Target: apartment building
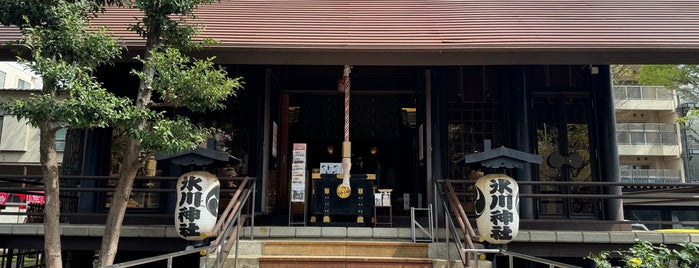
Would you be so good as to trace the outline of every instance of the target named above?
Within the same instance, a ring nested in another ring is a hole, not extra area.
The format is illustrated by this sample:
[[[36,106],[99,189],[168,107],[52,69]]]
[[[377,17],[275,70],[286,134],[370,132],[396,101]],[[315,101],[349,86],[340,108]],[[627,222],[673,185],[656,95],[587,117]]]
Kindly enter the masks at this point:
[[[622,181],[626,182],[647,183],[678,183],[687,181],[683,162],[680,129],[677,119],[678,98],[674,90],[659,86],[617,85],[614,89],[614,104],[617,126],[617,138],[620,168]]]
[[[28,125],[26,120],[0,114],[0,174],[35,175],[41,175],[41,170],[39,160],[39,130]],[[40,77],[15,62],[0,62],[0,95],[4,97],[19,97],[26,96],[42,87],[42,82]],[[57,135],[57,149],[59,152],[59,162],[62,157],[61,153],[64,145],[65,137],[65,129]]]
[[[41,175],[39,147],[39,130],[27,124],[26,120],[10,116],[5,116],[0,110],[0,175]],[[0,97],[23,97],[37,91],[42,85],[42,78],[14,62],[0,62]],[[27,194],[0,193],[5,199],[0,205],[5,212],[24,212],[27,208]],[[58,161],[61,162],[65,139],[65,129],[57,134]],[[22,215],[1,215],[0,222],[10,222],[15,223],[24,222],[26,217]]]
[[[691,163],[698,161],[693,157],[699,154],[699,136],[690,128],[682,128],[677,121],[678,117],[684,116],[691,105],[679,103],[677,91],[660,86],[618,85],[613,88],[617,130],[617,138],[621,179],[625,183],[637,183],[646,185],[642,187],[630,186],[623,189],[628,196],[658,193],[662,188],[662,194],[680,197],[687,194],[676,184],[696,182],[696,174]],[[657,200],[642,200],[624,199],[625,218],[629,220],[649,222],[658,221],[672,222],[672,225],[646,224],[650,229],[695,229],[698,225],[691,223],[699,220],[699,211],[694,203],[684,200],[658,202]]]

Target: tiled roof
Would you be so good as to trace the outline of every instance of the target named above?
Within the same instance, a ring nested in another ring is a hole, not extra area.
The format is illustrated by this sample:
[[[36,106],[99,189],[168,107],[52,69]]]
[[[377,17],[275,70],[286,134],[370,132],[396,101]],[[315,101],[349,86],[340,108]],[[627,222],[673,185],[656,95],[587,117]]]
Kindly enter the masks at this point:
[[[593,52],[626,51],[647,53],[666,52],[693,52],[699,50],[699,0],[513,0],[503,1],[481,0],[460,1],[454,0],[343,0],[223,0],[216,3],[198,8],[199,23],[206,26],[203,36],[221,40],[220,49],[228,51],[239,51],[260,49],[293,52],[326,50],[331,51],[395,51],[480,52],[498,52],[584,51]],[[125,29],[139,13],[131,10],[113,8],[95,20],[95,24],[108,26],[129,46],[142,46],[142,40]],[[0,41],[17,36],[3,29],[0,33]]]

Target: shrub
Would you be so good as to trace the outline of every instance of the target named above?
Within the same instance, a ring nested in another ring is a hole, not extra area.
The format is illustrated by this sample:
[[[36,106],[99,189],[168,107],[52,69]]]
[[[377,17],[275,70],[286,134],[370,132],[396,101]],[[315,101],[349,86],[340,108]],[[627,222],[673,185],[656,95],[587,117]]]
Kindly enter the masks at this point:
[[[587,258],[593,261],[601,268],[646,268],[667,267],[690,268],[699,267],[699,245],[692,243],[681,243],[679,249],[671,249],[663,244],[656,246],[647,241],[636,239],[634,244],[629,250],[605,251],[595,254],[590,254]]]

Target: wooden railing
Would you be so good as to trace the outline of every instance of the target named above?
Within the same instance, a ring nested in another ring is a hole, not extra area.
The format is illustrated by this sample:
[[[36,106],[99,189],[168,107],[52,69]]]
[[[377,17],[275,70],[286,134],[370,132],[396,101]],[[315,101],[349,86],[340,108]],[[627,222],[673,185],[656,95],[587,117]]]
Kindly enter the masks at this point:
[[[73,203],[72,207],[62,206],[61,221],[65,223],[96,223],[103,222],[108,209],[107,195],[115,190],[107,182],[117,180],[119,177],[109,176],[60,176],[60,196],[62,204]],[[137,177],[132,191],[133,195],[146,194],[160,198],[159,206],[153,207],[132,207],[126,210],[126,217],[142,219],[133,223],[138,225],[161,224],[171,224],[173,212],[163,205],[168,201],[164,198],[176,199],[177,190],[175,186],[178,177],[159,177]],[[20,203],[14,202],[12,198],[23,195],[43,195],[42,176],[5,175],[0,175],[0,193],[9,193],[11,206],[28,205],[26,200]],[[234,199],[242,194],[237,190],[254,183],[255,177],[221,177],[221,195],[222,199],[232,194]],[[6,209],[0,211],[0,216],[35,217],[41,218],[44,214],[40,211],[17,211],[11,212]],[[93,193],[91,208],[84,210],[78,210],[78,193]],[[146,187],[151,183],[161,184],[159,187]],[[229,213],[233,208],[226,208],[222,214]],[[226,186],[231,182],[238,186],[232,188]],[[64,181],[73,181],[75,184],[65,184]],[[130,225],[129,221],[125,220],[124,225]]]

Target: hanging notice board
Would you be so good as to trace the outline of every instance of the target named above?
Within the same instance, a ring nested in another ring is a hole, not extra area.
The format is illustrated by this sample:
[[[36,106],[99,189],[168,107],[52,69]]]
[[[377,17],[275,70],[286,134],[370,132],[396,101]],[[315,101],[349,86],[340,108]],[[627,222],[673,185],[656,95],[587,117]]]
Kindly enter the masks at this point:
[[[289,207],[289,225],[305,225],[306,213],[306,177],[306,161],[307,145],[304,143],[294,143],[292,153],[291,178],[291,187]],[[298,208],[302,209],[302,213],[298,213]],[[298,219],[300,215],[302,218]]]

